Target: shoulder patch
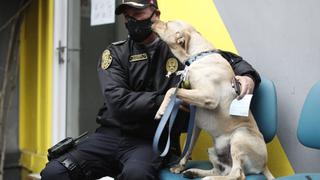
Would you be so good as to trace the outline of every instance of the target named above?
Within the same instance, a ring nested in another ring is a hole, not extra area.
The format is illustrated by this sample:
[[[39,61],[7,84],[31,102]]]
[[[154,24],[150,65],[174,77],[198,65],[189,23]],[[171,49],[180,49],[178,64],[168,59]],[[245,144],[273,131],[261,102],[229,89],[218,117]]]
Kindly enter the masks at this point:
[[[178,60],[175,58],[169,58],[166,63],[166,68],[167,72],[174,73],[178,70]]]
[[[114,42],[111,44],[116,46],[124,44],[127,40],[123,40],[121,41]]]
[[[110,52],[107,48],[103,53],[102,55],[101,64],[101,68],[105,70],[109,67],[112,61],[112,57]]]

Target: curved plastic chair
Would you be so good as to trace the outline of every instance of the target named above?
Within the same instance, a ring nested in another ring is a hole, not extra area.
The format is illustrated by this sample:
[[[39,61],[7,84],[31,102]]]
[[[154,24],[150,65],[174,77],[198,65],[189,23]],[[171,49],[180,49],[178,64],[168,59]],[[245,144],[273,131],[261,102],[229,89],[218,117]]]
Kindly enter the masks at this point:
[[[263,77],[262,76],[261,82],[259,86],[256,90],[253,97],[251,104],[251,110],[255,118],[257,123],[260,130],[264,136],[264,138],[267,143],[271,141],[274,137],[276,133],[277,127],[277,99],[276,90],[273,82]],[[160,180],[188,180],[185,178],[180,174],[172,174],[168,169],[164,169],[160,171]],[[209,161],[188,161],[187,168],[211,169],[213,167]],[[246,178],[248,180],[265,180],[266,178],[262,175],[247,175]]]
[[[304,102],[300,116],[297,131],[297,135],[299,142],[305,146],[316,149],[320,149],[320,108],[319,110],[320,104],[320,81],[318,81],[310,90]],[[320,179],[320,173],[302,173],[300,174],[296,174],[292,176],[282,177],[276,179],[283,180],[293,180],[308,179],[317,180],[315,179]]]

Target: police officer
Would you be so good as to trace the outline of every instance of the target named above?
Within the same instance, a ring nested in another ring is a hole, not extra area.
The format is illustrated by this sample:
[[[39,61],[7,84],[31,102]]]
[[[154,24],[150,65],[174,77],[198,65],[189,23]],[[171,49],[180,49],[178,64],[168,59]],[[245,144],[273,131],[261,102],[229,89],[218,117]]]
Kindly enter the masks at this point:
[[[74,148],[60,157],[49,162],[41,173],[42,179],[46,180],[83,179],[96,179],[105,176],[110,176],[119,179],[141,180],[148,179],[158,179],[158,172],[163,161],[152,149],[152,140],[159,121],[154,121],[154,116],[162,101],[167,90],[178,82],[175,72],[184,68],[169,50],[168,46],[151,31],[152,22],[159,19],[160,15],[156,0],[123,0],[121,5],[116,8],[116,15],[123,14],[129,35],[127,40],[111,44],[102,54],[98,67],[98,71],[101,87],[104,97],[104,103],[98,114],[97,121],[100,125],[98,129]],[[252,93],[255,85],[259,84],[260,78],[257,72],[245,61],[240,56],[224,51],[219,52],[230,62],[241,84],[241,96],[247,93]],[[178,141],[177,140],[169,154],[179,154]],[[175,140],[179,138],[179,131],[174,133]]]

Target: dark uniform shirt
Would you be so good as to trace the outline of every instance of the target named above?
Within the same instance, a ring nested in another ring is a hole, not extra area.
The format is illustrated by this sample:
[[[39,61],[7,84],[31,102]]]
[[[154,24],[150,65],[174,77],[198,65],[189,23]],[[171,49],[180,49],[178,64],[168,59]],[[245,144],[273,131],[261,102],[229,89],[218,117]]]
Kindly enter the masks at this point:
[[[104,126],[118,129],[133,136],[149,138],[153,137],[159,121],[153,120],[167,90],[176,85],[180,78],[173,73],[167,78],[168,71],[182,70],[184,67],[174,56],[165,42],[159,40],[150,47],[138,44],[130,40],[111,44],[104,52],[98,66],[98,70],[101,87],[105,98],[103,107],[100,110],[97,120],[98,123]],[[256,86],[260,83],[260,78],[257,72],[245,61],[240,56],[224,51],[219,51],[229,62],[237,75],[248,75],[254,79]]]

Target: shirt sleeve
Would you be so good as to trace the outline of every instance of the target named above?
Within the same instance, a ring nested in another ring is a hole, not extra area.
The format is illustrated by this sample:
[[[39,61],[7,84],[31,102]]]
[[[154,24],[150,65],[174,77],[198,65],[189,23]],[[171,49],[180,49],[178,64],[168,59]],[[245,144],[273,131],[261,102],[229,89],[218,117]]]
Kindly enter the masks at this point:
[[[233,69],[236,75],[247,76],[254,80],[255,85],[255,89],[258,87],[261,81],[261,79],[259,73],[246,61],[242,58],[242,57],[230,52],[226,51],[219,50],[219,53],[229,62]]]

